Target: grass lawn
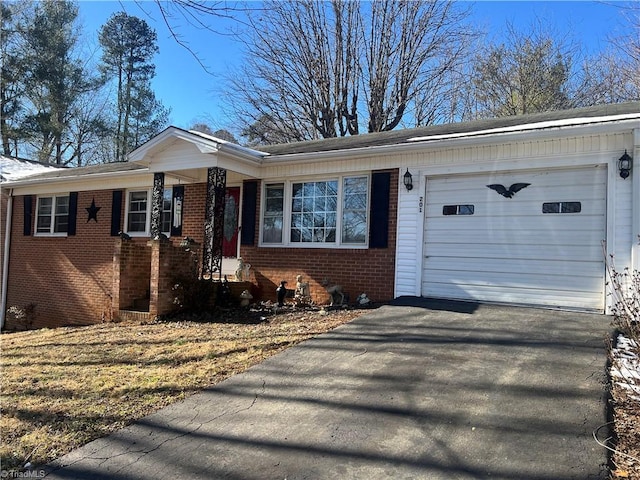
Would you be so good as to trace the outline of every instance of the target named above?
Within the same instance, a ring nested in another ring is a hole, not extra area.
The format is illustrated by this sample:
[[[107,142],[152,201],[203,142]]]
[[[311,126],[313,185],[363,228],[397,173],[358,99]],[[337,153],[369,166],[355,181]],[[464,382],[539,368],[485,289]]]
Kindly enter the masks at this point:
[[[126,323],[39,330],[1,334],[1,376],[0,459],[3,469],[19,468],[29,461],[34,465],[42,465],[90,441],[119,429],[139,418],[239,372],[296,343],[327,331],[360,315],[363,311],[332,311],[325,315],[310,310],[269,316],[268,321],[256,324],[177,322],[138,324]]]

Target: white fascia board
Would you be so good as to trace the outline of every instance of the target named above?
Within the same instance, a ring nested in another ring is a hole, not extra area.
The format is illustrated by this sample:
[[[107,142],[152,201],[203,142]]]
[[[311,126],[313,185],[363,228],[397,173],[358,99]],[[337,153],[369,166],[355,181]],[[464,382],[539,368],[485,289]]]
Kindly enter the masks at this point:
[[[207,154],[195,152],[181,157],[177,161],[175,156],[165,158],[159,157],[147,165],[150,172],[163,172],[170,176],[173,171],[179,171],[205,169],[217,167],[230,171],[257,178],[260,174],[260,163],[254,159],[236,155],[235,152],[227,153],[226,149],[213,153]]]
[[[78,176],[70,176],[51,178],[35,179],[31,180],[25,179],[18,181],[3,183],[2,188],[12,188],[15,195],[22,195],[65,192],[70,191],[81,191],[117,189],[144,186],[148,186],[153,184],[153,177],[151,173],[148,169],[142,169],[123,172],[111,172]]]
[[[226,152],[232,155],[258,161],[269,154],[268,153],[246,147],[199,132],[194,132],[194,135],[202,136],[216,142],[220,151]]]
[[[580,135],[587,135],[626,131],[631,131],[640,126],[640,114],[624,115],[630,118],[618,119],[607,123],[574,125],[551,127],[538,130],[517,131],[486,133],[478,136],[475,132],[468,132],[465,137],[448,138],[442,138],[423,140],[389,145],[365,147],[318,152],[275,155],[263,159],[263,165],[268,166],[284,163],[299,163],[316,162],[321,160],[348,159],[353,159],[400,153],[410,153],[419,151],[443,149],[471,146],[482,146],[504,142],[528,140],[545,140]]]
[[[261,165],[250,161],[239,161],[237,158],[224,156],[218,156],[217,166],[228,171],[254,178],[260,178],[262,174]]]

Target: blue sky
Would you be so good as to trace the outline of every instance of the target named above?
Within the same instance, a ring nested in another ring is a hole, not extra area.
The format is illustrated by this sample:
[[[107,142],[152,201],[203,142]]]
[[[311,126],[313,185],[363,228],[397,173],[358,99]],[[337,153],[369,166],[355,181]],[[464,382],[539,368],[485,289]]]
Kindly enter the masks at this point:
[[[189,52],[174,41],[160,16],[156,4],[148,1],[98,1],[84,0],[79,2],[81,20],[89,48],[97,48],[97,32],[113,13],[125,9],[127,13],[144,19],[158,33],[159,54],[155,57],[156,75],[153,85],[157,96],[164,105],[171,108],[170,123],[178,127],[187,128],[197,121],[204,120],[215,128],[231,128],[223,110],[224,103],[221,99],[220,87],[224,81],[225,75],[242,61],[242,47],[229,36],[214,33],[178,24],[178,29],[182,37],[199,56],[212,74],[207,74]],[[614,34],[622,19],[621,8],[625,2],[547,1],[479,1],[474,3],[464,2],[464,6],[471,6],[473,13],[473,21],[493,38],[499,39],[507,21],[517,26],[528,27],[534,18],[544,19],[558,32],[566,33],[593,52],[605,47],[607,36]],[[225,32],[233,25],[228,21],[216,18],[212,27],[221,32]]]

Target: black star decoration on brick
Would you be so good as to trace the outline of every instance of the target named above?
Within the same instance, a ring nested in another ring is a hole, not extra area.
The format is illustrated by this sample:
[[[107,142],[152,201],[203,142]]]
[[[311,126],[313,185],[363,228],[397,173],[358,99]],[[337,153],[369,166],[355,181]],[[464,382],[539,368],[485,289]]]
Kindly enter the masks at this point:
[[[94,199],[93,197],[92,202],[90,207],[86,207],[86,209],[88,213],[88,218],[87,223],[92,220],[92,219],[96,221],[96,224],[98,222],[97,218],[97,214],[101,208],[102,207],[97,207],[95,204],[95,197]]]

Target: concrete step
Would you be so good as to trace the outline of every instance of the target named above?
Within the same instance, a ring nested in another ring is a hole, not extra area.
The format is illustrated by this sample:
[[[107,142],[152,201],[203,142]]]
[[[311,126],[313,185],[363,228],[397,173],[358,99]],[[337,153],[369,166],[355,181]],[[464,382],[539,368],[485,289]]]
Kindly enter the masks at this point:
[[[119,321],[128,322],[147,322],[152,320],[151,316],[148,311],[121,310],[118,310],[117,317]]]

